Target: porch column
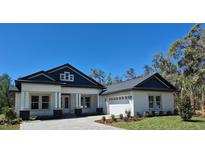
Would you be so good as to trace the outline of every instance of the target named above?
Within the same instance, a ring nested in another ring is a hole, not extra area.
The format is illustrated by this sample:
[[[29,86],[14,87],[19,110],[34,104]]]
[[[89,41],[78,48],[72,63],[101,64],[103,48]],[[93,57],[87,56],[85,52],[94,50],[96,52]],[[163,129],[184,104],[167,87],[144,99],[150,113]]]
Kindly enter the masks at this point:
[[[61,109],[61,92],[58,92],[58,108]]]
[[[100,108],[100,99],[98,93],[97,96],[97,108]]]
[[[25,109],[29,109],[30,108],[29,101],[29,92],[25,92]]]
[[[20,103],[21,107],[21,110],[24,110],[25,108],[25,92],[22,91],[21,94],[21,105]]]
[[[78,104],[79,100],[78,102],[79,98],[78,93],[76,93],[76,102],[75,100],[76,104],[75,104],[77,109],[78,107],[79,109],[79,102]]]
[[[56,91],[54,94],[55,99],[55,103],[54,108],[57,109],[58,107],[58,93]]]
[[[78,94],[79,98],[78,104],[80,105],[78,105],[80,109],[81,107],[81,94]]]

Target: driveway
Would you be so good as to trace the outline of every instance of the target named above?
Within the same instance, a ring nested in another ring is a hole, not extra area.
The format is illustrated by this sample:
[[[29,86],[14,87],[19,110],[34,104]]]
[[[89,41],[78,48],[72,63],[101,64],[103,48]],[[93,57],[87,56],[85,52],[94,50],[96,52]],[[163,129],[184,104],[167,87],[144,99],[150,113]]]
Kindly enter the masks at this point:
[[[40,120],[23,122],[20,127],[21,130],[120,130],[120,128],[116,128],[111,126],[106,125],[97,123],[93,121],[103,118],[101,117],[103,116],[87,116],[89,117],[75,118],[67,119],[49,120]]]

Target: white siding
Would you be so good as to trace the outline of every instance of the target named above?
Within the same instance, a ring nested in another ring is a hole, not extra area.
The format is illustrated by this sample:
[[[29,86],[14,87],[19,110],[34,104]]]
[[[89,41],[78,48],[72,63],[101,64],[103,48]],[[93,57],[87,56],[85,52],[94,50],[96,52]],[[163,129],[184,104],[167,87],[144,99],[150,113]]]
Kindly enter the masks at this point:
[[[134,111],[135,109],[135,115],[138,112],[142,114],[143,112],[148,111],[149,111],[148,100],[148,96],[151,95],[157,95],[161,96],[161,103],[162,109],[160,110],[165,111],[169,111],[173,112],[174,110],[174,97],[172,92],[162,92],[146,91],[133,91],[134,100],[135,104],[134,107],[135,105]]]

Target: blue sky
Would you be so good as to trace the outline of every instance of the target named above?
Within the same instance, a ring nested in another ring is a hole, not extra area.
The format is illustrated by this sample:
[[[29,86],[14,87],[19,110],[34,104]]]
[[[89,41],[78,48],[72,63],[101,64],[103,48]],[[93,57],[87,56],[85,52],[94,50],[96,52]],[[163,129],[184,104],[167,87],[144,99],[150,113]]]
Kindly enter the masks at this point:
[[[0,74],[7,73],[11,76],[13,80],[19,77],[34,73],[41,70],[45,70],[68,63],[79,69],[88,75],[91,68],[97,68],[113,75],[122,75],[129,68],[134,68],[138,75],[143,73],[143,66],[146,64],[151,64],[152,56],[158,52],[166,52],[171,44],[177,39],[183,38],[194,24],[0,24]]]

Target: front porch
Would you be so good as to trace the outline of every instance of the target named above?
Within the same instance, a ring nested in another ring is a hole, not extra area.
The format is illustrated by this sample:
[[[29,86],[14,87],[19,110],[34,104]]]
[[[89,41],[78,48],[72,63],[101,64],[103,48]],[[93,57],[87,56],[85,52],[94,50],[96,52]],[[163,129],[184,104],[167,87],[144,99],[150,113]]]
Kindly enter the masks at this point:
[[[102,114],[103,110],[102,111],[102,106],[100,103],[100,98],[99,94],[85,93],[75,93],[47,92],[34,92],[30,91],[28,92],[22,92],[21,95],[21,99],[23,102],[21,106],[20,115],[23,119],[28,119],[28,117],[33,115],[36,116],[52,116],[55,118],[61,118],[69,116],[67,115],[72,115],[81,116],[87,114]]]

